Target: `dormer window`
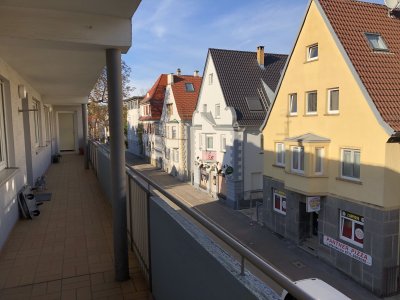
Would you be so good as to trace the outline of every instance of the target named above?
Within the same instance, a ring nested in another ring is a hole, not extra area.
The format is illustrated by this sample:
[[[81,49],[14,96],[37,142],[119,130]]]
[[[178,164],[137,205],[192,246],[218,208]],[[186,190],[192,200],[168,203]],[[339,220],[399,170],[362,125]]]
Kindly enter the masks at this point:
[[[308,47],[307,48],[307,61],[312,61],[318,59],[318,44],[315,44]]]
[[[185,83],[186,92],[194,92],[194,88],[193,83]]]
[[[263,106],[259,97],[246,97],[247,104],[250,111],[262,111],[264,110]]]
[[[388,49],[385,42],[380,34],[370,33],[365,33],[365,35],[368,41],[371,48],[375,51],[388,51]]]

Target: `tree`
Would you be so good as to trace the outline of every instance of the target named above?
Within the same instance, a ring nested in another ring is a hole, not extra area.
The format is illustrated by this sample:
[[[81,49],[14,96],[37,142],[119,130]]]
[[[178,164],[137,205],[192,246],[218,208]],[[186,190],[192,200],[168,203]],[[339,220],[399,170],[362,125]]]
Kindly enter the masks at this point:
[[[89,136],[93,139],[105,141],[108,136],[109,129],[108,114],[108,99],[107,76],[106,66],[102,71],[96,83],[89,96],[88,117]],[[121,62],[122,78],[122,95],[123,99],[128,98],[134,89],[129,84],[131,69],[124,61]],[[124,105],[124,124],[127,122],[126,117],[127,113]]]

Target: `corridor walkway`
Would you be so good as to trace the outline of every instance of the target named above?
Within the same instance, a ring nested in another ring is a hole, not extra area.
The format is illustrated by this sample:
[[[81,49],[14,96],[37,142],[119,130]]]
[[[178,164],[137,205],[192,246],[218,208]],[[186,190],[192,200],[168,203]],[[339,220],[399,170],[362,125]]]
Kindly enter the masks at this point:
[[[52,199],[40,206],[41,214],[32,220],[19,220],[0,254],[0,300],[15,299],[135,299],[139,300],[150,299],[148,288],[138,266],[138,262],[131,252],[129,260],[131,280],[122,283],[114,282],[111,207],[104,195],[92,170],[83,170],[83,157],[76,155],[63,155],[60,163],[51,165],[47,173],[47,192],[52,192]]]

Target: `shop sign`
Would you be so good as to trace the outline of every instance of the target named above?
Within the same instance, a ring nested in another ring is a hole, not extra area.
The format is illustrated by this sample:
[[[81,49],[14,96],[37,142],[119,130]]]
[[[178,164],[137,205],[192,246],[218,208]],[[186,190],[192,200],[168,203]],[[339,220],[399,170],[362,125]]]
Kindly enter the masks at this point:
[[[202,159],[206,161],[214,161],[216,160],[217,152],[215,151],[202,151]]]
[[[341,213],[342,211],[342,216],[343,216],[349,219],[363,223],[364,223],[364,217],[358,215],[342,210]]]
[[[310,197],[306,197],[306,212],[315,212],[320,211],[320,196],[314,196]]]
[[[324,235],[323,240],[324,245],[325,245],[336,250],[357,260],[369,266],[373,265],[372,264],[372,257],[369,255],[361,251],[343,243],[336,240],[328,236]]]

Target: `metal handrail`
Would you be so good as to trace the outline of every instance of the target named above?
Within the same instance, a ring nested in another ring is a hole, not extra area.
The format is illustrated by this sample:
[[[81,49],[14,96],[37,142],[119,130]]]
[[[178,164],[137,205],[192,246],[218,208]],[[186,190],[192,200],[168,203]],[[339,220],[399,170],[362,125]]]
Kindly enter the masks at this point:
[[[245,260],[249,261],[257,268],[298,299],[302,299],[306,300],[311,299],[315,299],[312,295],[300,288],[291,280],[281,272],[265,261],[218,225],[197,211],[189,207],[167,191],[162,187],[137,170],[130,166],[126,166],[127,175],[134,179],[130,171],[146,182],[150,186],[166,197],[167,199],[176,205],[200,224],[228,245],[241,256],[241,274],[244,275],[244,266]],[[108,150],[105,146],[101,148]],[[148,186],[148,191],[151,192]]]

